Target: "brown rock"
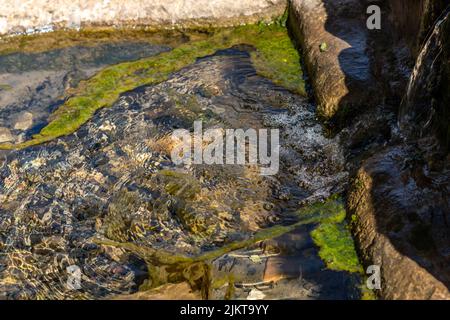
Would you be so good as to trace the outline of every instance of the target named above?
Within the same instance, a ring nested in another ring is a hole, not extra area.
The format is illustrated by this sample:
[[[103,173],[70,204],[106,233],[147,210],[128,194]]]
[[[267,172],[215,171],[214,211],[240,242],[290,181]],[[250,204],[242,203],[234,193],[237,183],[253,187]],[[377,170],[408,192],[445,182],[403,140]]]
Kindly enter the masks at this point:
[[[378,104],[379,95],[375,94],[378,86],[372,76],[370,59],[368,55],[368,31],[366,24],[365,6],[363,2],[354,0],[337,1],[331,0],[291,0],[290,25],[302,47],[306,64],[314,90],[315,95],[318,105],[318,113],[325,119],[340,122],[356,110]]]
[[[359,171],[349,195],[348,204],[350,214],[354,215],[354,234],[365,266],[375,264],[381,267],[382,286],[380,296],[386,299],[450,299],[449,287],[450,283],[449,265],[450,237],[449,227],[445,223],[449,213],[445,211],[448,196],[444,191],[445,185],[439,186],[438,181],[446,181],[447,189],[450,180],[447,173],[447,178],[438,175],[434,176],[423,172],[421,167],[413,162],[409,164],[405,162],[415,152],[412,148],[400,146],[390,148],[368,160]]]

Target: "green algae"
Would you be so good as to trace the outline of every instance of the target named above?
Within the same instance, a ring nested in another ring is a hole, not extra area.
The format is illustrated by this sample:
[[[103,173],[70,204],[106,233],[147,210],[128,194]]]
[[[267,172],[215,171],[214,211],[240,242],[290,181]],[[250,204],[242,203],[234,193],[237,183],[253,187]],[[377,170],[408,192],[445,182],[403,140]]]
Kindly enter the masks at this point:
[[[326,264],[328,269],[339,271],[344,271],[362,273],[363,270],[358,258],[351,233],[346,221],[346,211],[342,200],[338,195],[334,195],[325,201],[316,203],[301,210],[308,214],[316,214],[319,218],[319,225],[311,232],[311,236],[315,243],[319,248],[319,255]]]
[[[319,47],[320,51],[323,52],[327,52],[328,50],[328,46],[326,42],[322,42]]]
[[[351,233],[345,220],[346,216],[346,212],[342,201],[337,197],[333,197],[325,202],[324,206],[331,216],[321,219],[321,223],[311,232],[311,237],[319,248],[319,255],[326,264],[328,268],[332,270],[362,273],[363,270],[358,258]]]
[[[256,233],[250,238],[245,240],[233,242],[211,251],[206,252],[196,257],[189,257],[181,255],[176,255],[162,250],[158,250],[148,247],[142,247],[133,243],[125,242],[120,242],[112,240],[97,239],[96,242],[101,244],[120,247],[135,253],[148,261],[156,264],[169,265],[188,262],[199,262],[213,260],[227,253],[248,247],[258,242],[277,237],[294,230],[300,226],[319,222],[323,219],[332,218],[332,215],[325,212],[319,212],[315,209],[313,210],[300,210],[298,213],[301,220],[293,224],[285,226],[279,225],[264,229]]]
[[[353,272],[362,272],[362,268],[359,262],[354,246],[353,240],[347,226],[341,223],[323,223],[310,233],[314,241],[320,248],[319,254],[322,259],[327,265],[328,268],[333,270]]]
[[[228,276],[228,283],[227,290],[224,297],[224,300],[232,300],[235,294],[235,281],[233,273]]]
[[[192,200],[200,191],[201,187],[198,181],[191,175],[171,170],[161,170],[158,174],[159,177],[164,186],[165,191],[169,194],[186,200]]]
[[[344,271],[352,273],[357,273],[361,275],[360,291],[361,295],[361,300],[376,300],[375,294],[372,290],[368,289],[365,283],[366,279],[363,268],[359,260],[351,233],[349,226],[346,220],[346,211],[342,200],[338,195],[334,195],[323,203],[317,203],[303,210],[307,212],[315,212],[321,217],[318,225],[311,233],[312,239],[319,248],[319,256],[325,263],[328,269],[338,271]],[[326,211],[327,215],[323,215]]]
[[[59,137],[73,133],[91,118],[98,109],[111,106],[119,97],[123,93],[144,85],[156,84],[166,80],[170,74],[186,66],[195,62],[198,58],[210,55],[221,49],[225,49],[240,44],[249,44],[257,49],[251,55],[255,68],[259,74],[296,93],[305,95],[305,88],[302,76],[299,54],[291,42],[286,28],[278,24],[268,25],[267,24],[241,26],[230,29],[215,30],[208,39],[190,42],[180,45],[169,52],[136,61],[123,63],[105,68],[88,80],[81,82],[77,88],[67,92],[68,98],[64,104],[50,116],[50,121],[47,126],[43,128],[39,134],[34,135],[32,139],[18,144],[5,143],[0,145],[0,149],[19,149],[47,142]]]
[[[345,218],[345,209],[342,200],[339,195],[334,195],[329,198],[322,202],[323,201],[316,202],[301,209],[297,212],[301,216],[317,215],[320,219],[320,222],[325,223],[337,223],[342,222]]]
[[[377,300],[377,297],[374,291],[368,288],[364,281],[364,283],[360,285],[361,296],[361,300]]]

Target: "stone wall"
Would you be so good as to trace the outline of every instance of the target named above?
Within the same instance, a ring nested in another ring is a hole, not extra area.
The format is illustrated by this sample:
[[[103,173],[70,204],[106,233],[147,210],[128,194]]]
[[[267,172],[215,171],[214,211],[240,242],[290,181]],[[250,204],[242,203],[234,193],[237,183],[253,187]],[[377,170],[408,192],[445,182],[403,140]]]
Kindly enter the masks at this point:
[[[227,26],[270,19],[283,13],[287,0],[150,0],[22,0],[2,0],[2,6],[0,12],[0,35],[8,34],[51,30],[58,28],[75,28],[91,26],[142,26],[159,28],[209,26]]]
[[[344,0],[339,2],[332,0],[290,0],[290,10],[289,25],[301,45],[305,64],[308,71],[316,100],[318,113],[321,118],[338,126],[342,125],[344,119],[351,118],[354,113],[361,113],[361,108],[367,109],[372,106],[378,104],[377,84],[371,71],[372,66],[368,52],[368,31],[366,27],[365,1],[355,0]]]
[[[450,169],[448,154],[450,135],[449,125],[450,39],[450,13],[445,8],[449,1],[437,0],[291,0],[289,24],[303,50],[303,56],[314,92],[319,114],[331,123],[331,127],[338,132],[345,151],[348,169],[351,173],[350,186],[347,195],[347,207],[355,240],[364,266],[379,265],[381,269],[381,290],[375,292],[383,299],[450,299],[450,273],[448,268],[450,247],[449,208]],[[382,29],[369,31],[365,24],[367,6],[376,2],[382,9]]]

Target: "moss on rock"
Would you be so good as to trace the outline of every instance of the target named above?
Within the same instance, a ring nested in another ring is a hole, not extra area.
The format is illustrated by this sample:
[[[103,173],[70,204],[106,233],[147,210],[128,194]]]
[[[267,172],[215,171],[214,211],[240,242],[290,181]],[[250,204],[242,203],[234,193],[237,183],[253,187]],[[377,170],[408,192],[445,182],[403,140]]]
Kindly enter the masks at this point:
[[[321,223],[310,233],[316,245],[320,247],[319,255],[326,264],[328,268],[332,270],[363,273],[363,270],[358,258],[351,233],[345,220],[346,213],[342,200],[336,197],[333,197],[325,202],[323,210],[327,211],[329,215],[321,220]]]

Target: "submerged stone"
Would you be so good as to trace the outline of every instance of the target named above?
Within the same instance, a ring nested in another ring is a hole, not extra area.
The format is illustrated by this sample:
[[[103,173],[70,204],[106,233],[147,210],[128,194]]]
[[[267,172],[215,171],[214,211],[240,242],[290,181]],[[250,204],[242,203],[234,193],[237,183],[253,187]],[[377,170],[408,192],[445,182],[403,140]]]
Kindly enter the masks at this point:
[[[30,128],[33,124],[33,114],[29,112],[25,112],[21,113],[17,116],[16,121],[14,125],[14,129],[17,130],[26,130]]]
[[[0,127],[0,143],[13,141],[14,139],[14,137],[9,129],[4,127]]]

